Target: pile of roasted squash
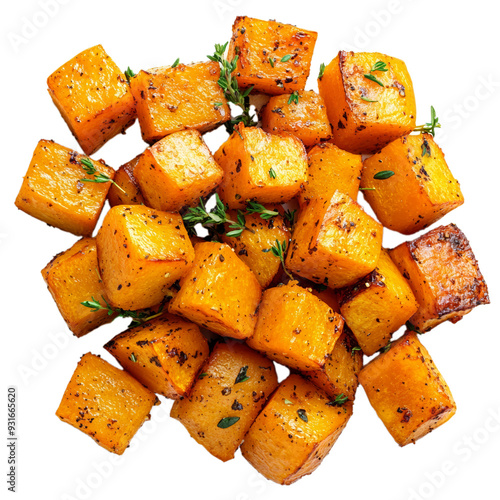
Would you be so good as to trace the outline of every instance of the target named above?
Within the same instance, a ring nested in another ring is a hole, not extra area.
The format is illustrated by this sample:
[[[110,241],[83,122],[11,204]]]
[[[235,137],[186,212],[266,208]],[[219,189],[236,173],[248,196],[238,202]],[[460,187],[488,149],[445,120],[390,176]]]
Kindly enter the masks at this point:
[[[318,81],[319,93],[305,89],[317,33],[277,22],[237,17],[229,45],[218,46],[207,62],[167,66],[139,72],[121,71],[99,44],[77,55],[48,77],[49,93],[85,154],[44,139],[38,143],[16,201],[16,207],[48,224],[81,237],[71,248],[55,256],[41,273],[69,329],[79,338],[116,317],[131,317],[132,325],[103,346],[125,370],[120,370],[91,352],[81,358],[57,410],[57,417],[84,432],[109,451],[122,454],[161,396],[175,400],[171,413],[203,447],[223,461],[233,458],[237,449],[265,478],[288,485],[316,469],[350,419],[359,380],[379,417],[399,446],[414,442],[453,417],[456,407],[449,389],[419,337],[446,320],[456,322],[478,305],[489,303],[487,287],[465,235],[453,224],[437,227],[390,250],[381,247],[384,229],[411,235],[426,228],[465,201],[433,135],[439,123],[433,109],[431,122],[417,127],[415,97],[408,69],[401,60],[378,53],[341,52],[327,65],[321,65]],[[137,119],[148,148],[117,171],[90,156]],[[227,127],[229,138],[212,154],[202,135],[219,126]],[[291,375],[279,384],[274,362],[290,367]],[[356,201],[360,190],[376,215],[374,220]],[[92,236],[107,199],[110,206],[96,235]],[[392,343],[391,336],[406,325],[406,332]],[[363,367],[363,356],[378,354]]]

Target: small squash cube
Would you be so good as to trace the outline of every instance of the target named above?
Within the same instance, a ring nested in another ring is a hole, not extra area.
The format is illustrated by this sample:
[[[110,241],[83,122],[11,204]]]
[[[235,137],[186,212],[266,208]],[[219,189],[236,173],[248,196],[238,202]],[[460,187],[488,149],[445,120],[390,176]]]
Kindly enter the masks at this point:
[[[253,273],[243,261],[238,258],[232,248],[225,244],[214,242],[204,242],[195,245],[195,258],[191,270],[181,279],[179,292],[169,304],[169,311],[174,314],[178,314],[185,317],[201,326],[221,335],[241,339],[249,338],[253,333],[257,317],[257,310],[261,297],[261,288],[257,279]]]
[[[66,63],[48,77],[47,83],[49,94],[73,134],[86,155],[91,155],[99,149],[110,139],[119,133],[123,133],[136,119],[135,102],[125,76],[105,51],[101,45],[97,45],[82,52]]]
[[[200,197],[208,196],[222,182],[223,172],[212,156],[200,133],[195,130],[185,130],[168,135],[150,147],[140,156],[134,172],[147,205],[159,210],[170,211],[178,211],[186,206],[193,206],[197,204]]]
[[[455,414],[456,406],[449,388],[424,347],[414,332],[407,332],[404,336],[393,343],[388,351],[376,357],[360,371],[359,380],[365,391],[372,406],[396,442],[401,446],[413,443],[446,422]]]
[[[359,154],[369,154],[377,152],[390,142],[412,131],[416,124],[416,105],[412,82],[404,61],[383,54],[363,52],[358,53],[341,51],[325,69],[322,77],[318,79],[319,94],[325,99],[328,116],[333,128],[334,143],[344,150]],[[386,71],[376,69],[376,65],[384,67]]]
[[[162,302],[164,296],[170,295],[168,288],[188,271],[194,259],[194,251],[180,215],[175,213],[157,211],[144,206],[134,205],[119,205],[110,209],[105,218],[96,238],[99,264],[101,274],[109,300],[113,306],[128,310],[136,310],[154,306]]]
[[[341,313],[365,354],[370,356],[389,343],[392,334],[400,328],[418,310],[418,304],[407,280],[403,277],[385,249],[382,249],[376,268],[369,274],[355,284],[340,290],[340,307]]]
[[[310,66],[317,37],[317,32],[303,30],[294,26],[273,21],[265,21],[244,16],[237,16],[233,25],[233,32],[228,51],[227,59],[231,61],[238,55],[235,73],[239,87],[246,88],[252,86],[255,91],[274,95],[304,90],[305,84],[310,71]]]
[[[137,105],[137,113],[144,141],[151,144],[171,133],[187,129],[195,129],[205,133],[230,119],[230,111],[222,89],[218,84],[220,73],[219,63],[213,62],[201,62],[187,65],[182,63],[174,67],[161,67],[139,72],[131,81],[131,89]]]
[[[116,336],[103,347],[113,355],[124,369],[145,386],[152,391],[168,398],[175,399],[185,396],[193,384],[201,367],[208,357],[209,353],[208,343],[196,325],[173,315],[166,314],[128,330]]]
[[[242,454],[254,468],[268,479],[280,484],[291,484],[308,474],[312,473],[321,463],[323,458],[328,454],[343,430],[352,414],[352,403],[347,402],[341,406],[335,406],[325,393],[300,376],[293,374],[281,383],[251,427],[241,447]]]
[[[441,226],[412,241],[403,243],[389,252],[391,257],[403,275],[407,279],[419,305],[418,311],[408,320],[423,333],[448,320],[455,323],[477,306],[490,303],[487,286],[466,236],[455,224]]]
[[[257,201],[261,203],[285,203],[297,195],[307,178],[307,158],[303,143],[292,135],[279,136],[266,133],[262,129],[254,127],[244,127],[241,122],[235,127],[235,131],[214,155],[216,161],[224,169],[224,178],[219,188],[219,194],[222,201],[230,208],[244,208],[248,200]]]
[[[48,140],[40,140],[36,148],[15,203],[17,207],[26,213],[50,225],[72,233],[78,236],[90,236],[96,225],[104,205],[108,191],[110,187],[110,182],[98,183],[81,181],[85,179],[93,179],[94,175],[87,175],[81,163],[84,158],[91,162],[97,172],[106,175],[112,180],[114,176],[114,170],[102,161],[96,161],[79,154],[72,150]]]
[[[329,200],[337,190],[347,195],[356,202],[360,183],[363,164],[361,155],[357,155],[342,150],[333,144],[329,143],[322,143],[311,149],[308,154],[308,160],[309,166],[308,171],[307,182],[298,197],[301,206],[309,200],[321,197]]]
[[[66,389],[56,414],[61,420],[75,427],[94,439],[97,443],[108,451],[121,455],[129,445],[130,441],[144,422],[149,419],[152,406],[159,403],[155,395],[126,372],[113,366],[98,356],[88,353],[81,358],[73,375]]]
[[[379,152],[364,161],[361,183],[362,188],[376,188],[363,191],[364,196],[380,221],[387,228],[406,234],[412,234],[426,228],[457,207],[463,204],[464,200],[459,183],[452,175],[446,163],[443,153],[430,134],[404,136],[393,141]],[[380,171],[391,171],[395,174],[386,179],[378,180],[373,177]]]
[[[249,346],[264,353],[270,358],[295,369],[303,371],[318,369],[322,368],[333,349],[336,342],[342,333],[344,322],[341,316],[333,311],[329,306],[307,290],[301,287],[295,282],[291,282],[286,285],[278,286],[264,291],[259,310],[257,322],[253,336],[247,340]]]
[[[145,204],[145,200],[141,192],[138,182],[134,176],[134,172],[138,162],[140,155],[122,166],[117,170],[113,179],[115,183],[110,188],[108,192],[108,200],[111,207],[118,205],[141,205]]]
[[[276,372],[272,362],[243,344],[231,341],[217,344],[188,397],[175,401],[170,415],[181,422],[196,441],[207,449],[210,453],[224,462],[233,458],[246,433],[265,404],[268,398],[278,385]]]
[[[68,326],[75,336],[80,337],[100,326],[113,320],[115,316],[109,315],[107,310],[101,310],[93,312],[90,308],[83,306],[82,302],[90,300],[94,297],[99,300],[103,297],[107,300],[103,283],[99,276],[96,245],[95,238],[82,238],[69,249],[55,256],[41,272],[49,291],[54,299],[61,314]]]
[[[362,208],[347,195],[337,190],[332,198],[326,200],[321,198],[313,199],[299,211],[286,261],[287,268],[294,273],[318,283],[322,283],[331,288],[339,288],[353,283],[373,270],[380,255],[382,239],[382,226],[362,210]]]
[[[267,104],[261,111],[262,127],[266,132],[277,134],[287,132],[292,134],[301,140],[306,147],[313,146],[332,137],[330,123],[329,123],[323,98],[314,91],[303,91],[293,95],[284,94],[271,97]]]

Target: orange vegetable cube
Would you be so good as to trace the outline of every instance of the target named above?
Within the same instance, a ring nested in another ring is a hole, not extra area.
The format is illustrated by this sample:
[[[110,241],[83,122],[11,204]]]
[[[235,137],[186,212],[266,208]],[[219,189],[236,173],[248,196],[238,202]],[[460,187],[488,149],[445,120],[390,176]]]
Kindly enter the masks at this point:
[[[416,105],[412,82],[404,61],[383,54],[363,52],[358,53],[341,51],[325,69],[322,77],[318,79],[319,94],[325,99],[328,116],[333,128],[334,143],[342,149],[357,154],[377,152],[390,142],[412,131],[416,125]],[[376,68],[381,66],[385,71]]]
[[[152,406],[160,403],[155,395],[147,389],[126,372],[113,366],[98,356],[88,353],[81,358],[73,375],[66,389],[56,414],[61,420],[75,427],[94,439],[97,443],[108,451],[121,455],[125,451],[134,435],[145,421],[149,419]]]
[[[420,134],[401,137],[387,145],[383,150],[364,161],[361,186],[365,188],[376,188],[372,190],[364,190],[363,194],[382,224],[386,227],[404,234],[413,234],[431,225],[453,209],[463,204],[464,200],[458,181],[452,175],[446,163],[443,153],[430,134]],[[373,177],[380,171],[391,171],[395,174],[386,179],[378,180]]]
[[[18,208],[28,214],[50,225],[72,233],[78,236],[90,236],[96,225],[104,205],[111,182],[98,183],[82,181],[84,179],[94,179],[95,175],[87,175],[81,163],[82,159],[89,161],[97,171],[113,180],[114,170],[102,161],[96,161],[79,154],[72,150],[48,140],[40,140],[36,148],[15,203]]]
[[[171,295],[168,288],[188,271],[194,259],[194,251],[180,215],[175,213],[157,211],[144,206],[134,205],[119,205],[110,209],[105,218],[96,238],[100,271],[109,300],[113,306],[128,310],[136,310],[160,304],[165,296]]]
[[[477,306],[490,303],[487,285],[479,269],[477,261],[466,237],[455,224],[445,226],[441,226],[412,241],[403,243],[389,252],[391,257],[403,275],[407,279],[419,305],[418,311],[409,319],[411,323],[423,333],[448,320],[455,323]]]
[[[407,332],[404,336],[393,343],[388,351],[378,356],[364,367],[359,374],[359,380],[365,391],[372,406],[396,442],[401,446],[413,443],[446,422],[455,414],[456,406],[452,395],[446,383],[424,347],[414,332]]]
[[[116,172],[114,177],[114,181],[119,187],[114,184],[111,186],[108,192],[108,200],[111,207],[118,205],[138,205],[145,204],[145,200],[141,192],[138,182],[134,176],[134,172],[138,162],[140,155],[120,167]]]
[[[123,133],[136,119],[135,102],[124,74],[107,54],[101,45],[97,45],[82,52],[70,60],[49,76],[47,82],[49,94],[73,134],[86,155],[91,155],[99,149],[109,140],[119,133]]]

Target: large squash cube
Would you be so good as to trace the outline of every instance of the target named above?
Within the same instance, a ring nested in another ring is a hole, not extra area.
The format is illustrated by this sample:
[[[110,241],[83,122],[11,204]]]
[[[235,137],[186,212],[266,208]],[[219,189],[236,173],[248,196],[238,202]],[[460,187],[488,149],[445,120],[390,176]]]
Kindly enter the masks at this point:
[[[301,140],[305,146],[309,147],[331,138],[332,134],[326,111],[326,107],[323,99],[320,95],[313,91],[302,91],[293,96],[286,94],[271,97],[268,102],[261,111],[262,118],[262,128],[267,132],[275,134],[281,134],[285,132],[291,133]]]
[[[455,323],[476,306],[489,303],[488,288],[479,268],[477,261],[466,237],[455,224],[445,226],[441,226],[412,241],[403,243],[389,252],[391,257],[403,275],[407,279],[419,305],[418,311],[409,319],[411,323],[423,333],[448,320]]]
[[[363,368],[359,375],[359,380],[365,391],[372,406],[396,442],[401,446],[415,442],[450,419],[455,414],[456,406],[449,388],[424,347],[414,332],[407,332],[404,336],[393,343],[388,351],[378,356]]]
[[[75,427],[94,439],[101,446],[111,452],[121,455],[129,445],[130,441],[144,422],[150,418],[149,414],[153,405],[158,404],[156,396],[126,372],[113,366],[98,356],[88,353],[81,358],[73,375],[66,389],[56,414],[61,420]]]
[[[382,239],[382,226],[362,210],[362,208],[347,195],[337,190],[332,198],[326,200],[321,198],[313,199],[299,211],[285,265],[293,272],[317,283],[322,283],[332,288],[339,288],[353,283],[373,270],[380,255]]]
[[[159,210],[170,211],[178,211],[184,207],[196,205],[200,197],[208,196],[222,182],[223,172],[221,168],[215,161],[198,131],[194,130],[185,130],[168,135],[147,149],[139,158],[134,174],[139,184],[147,205]]]
[[[94,179],[95,175],[87,175],[81,162],[85,157],[99,173],[106,175],[112,180],[114,176],[114,170],[101,160],[97,161],[87,158],[68,148],[47,140],[40,140],[36,148],[15,203],[18,208],[30,215],[50,225],[72,233],[78,236],[90,236],[96,225],[104,205],[108,191],[110,187],[111,182],[97,183],[84,181]]]
[[[322,77],[318,79],[319,94],[325,99],[328,116],[333,128],[334,143],[342,149],[359,154],[369,154],[377,152],[390,142],[412,131],[416,123],[416,105],[412,82],[404,61],[383,54],[362,52],[358,53],[341,51],[326,68]],[[378,66],[387,70],[377,70]]]
[[[193,384],[201,367],[208,357],[209,353],[208,343],[196,325],[173,315],[166,314],[128,330],[116,336],[104,346],[118,361],[122,367],[136,379],[152,391],[168,398],[177,399],[186,395]]]
[[[298,375],[291,375],[281,383],[251,427],[241,448],[242,454],[254,468],[268,479],[280,484],[291,484],[315,470],[334,445],[352,415],[352,403],[347,402],[340,406],[336,406],[325,393]]]
[[[230,111],[222,89],[218,84],[220,73],[219,63],[213,62],[201,62],[187,65],[182,63],[174,67],[161,67],[139,72],[131,81],[131,89],[137,105],[137,113],[144,141],[151,144],[171,133],[186,129],[195,129],[205,133],[230,119]]]
[[[335,345],[342,332],[344,322],[341,316],[333,311],[329,306],[307,290],[299,286],[294,281],[288,284],[269,289],[264,291],[254,334],[247,342],[252,348],[264,353],[270,358],[288,366],[303,371],[318,369],[322,368]]]
[[[291,135],[278,136],[266,133],[262,129],[254,127],[245,127],[240,123],[235,127],[235,131],[214,155],[216,161],[224,169],[224,178],[219,188],[219,194],[222,201],[230,208],[244,208],[248,200],[257,201],[261,203],[285,203],[297,195],[307,178],[307,156],[303,145],[300,140]]]
[[[310,66],[317,37],[317,32],[303,30],[294,26],[273,21],[265,21],[253,18],[238,16],[233,25],[233,32],[228,51],[227,59],[231,62],[237,54],[238,58],[235,73],[239,86],[245,88],[253,86],[254,90],[268,94],[281,94],[304,90],[305,84],[310,71]]]
[[[123,133],[135,120],[136,116],[135,103],[125,76],[103,49],[102,45],[97,45],[82,52],[66,63],[48,77],[47,83],[49,92],[56,106],[83,150],[89,156],[99,149],[110,139],[119,133]]]
[[[107,300],[103,283],[99,276],[96,245],[95,238],[82,238],[69,249],[55,256],[41,272],[49,290],[56,303],[60,313],[75,336],[80,337],[100,326],[113,320],[115,316],[109,315],[106,309],[93,312],[90,308],[83,306],[82,302],[94,299],[99,300],[103,297]]]
[[[214,242],[207,242],[195,244],[195,258],[191,270],[181,279],[179,292],[169,304],[169,311],[174,314],[179,314],[200,325],[218,334],[239,339],[249,338],[253,333],[257,317],[257,310],[261,297],[261,288],[257,279],[253,273],[243,261],[238,258],[232,248],[227,245]]]
[[[269,397],[278,385],[276,372],[272,362],[244,345],[233,341],[217,344],[188,397],[175,402],[171,411],[171,416],[179,421],[186,427],[192,438],[202,445],[213,455],[223,461],[232,459],[242,440]]]
[[[114,184],[110,188],[108,192],[108,200],[111,207],[118,205],[141,205],[146,204],[138,183],[134,176],[134,172],[140,156],[139,154],[137,157],[123,165],[116,171],[114,178]]]
[[[157,305],[169,294],[168,288],[188,271],[194,259],[194,251],[180,215],[175,213],[157,211],[144,206],[134,205],[119,205],[110,209],[96,238],[100,271],[110,303],[114,306],[128,310],[136,310]]]
[[[389,144],[379,152],[364,161],[361,186],[367,189],[362,192],[379,220],[385,227],[406,234],[415,233],[431,225],[453,209],[463,204],[464,200],[459,183],[452,175],[446,163],[443,153],[430,134],[421,134],[401,137]],[[373,177],[380,171],[391,171],[395,174],[386,179],[377,180]]]
[[[388,344],[393,333],[406,323],[406,321],[418,310],[418,304],[407,280],[403,277],[385,249],[383,249],[375,269],[369,274],[355,284],[340,290],[340,307],[341,313],[365,354],[369,356]]]

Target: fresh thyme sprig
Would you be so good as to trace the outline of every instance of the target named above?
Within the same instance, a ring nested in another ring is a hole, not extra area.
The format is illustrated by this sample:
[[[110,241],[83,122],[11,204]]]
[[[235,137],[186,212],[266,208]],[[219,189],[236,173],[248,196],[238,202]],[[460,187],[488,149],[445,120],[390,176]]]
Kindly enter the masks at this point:
[[[128,83],[130,83],[131,78],[135,77],[136,75],[131,69],[130,67],[127,67],[127,70],[125,70],[124,74],[126,78]]]
[[[280,259],[283,269],[290,279],[294,279],[292,275],[286,267],[285,262],[285,256],[287,248],[287,243],[285,239],[282,243],[278,240],[276,240],[276,244],[269,249],[265,249],[262,251],[266,252],[271,251],[274,255]]]
[[[380,171],[374,174],[373,178],[377,180],[384,180],[389,178],[395,175],[394,171],[388,170],[383,170],[385,171]]]
[[[87,173],[85,174],[95,176],[91,179],[87,178],[79,179],[81,182],[98,183],[104,183],[109,182],[113,184],[125,194],[128,196],[125,190],[109,177],[105,174],[98,171],[90,159],[85,157],[80,160],[81,167]]]
[[[289,105],[293,103],[298,104],[299,102],[300,95],[299,95],[298,91],[294,90],[290,95],[287,104]]]
[[[326,68],[326,65],[323,63],[321,63],[319,72],[318,79],[322,79],[323,76]]]
[[[385,72],[388,71],[387,65],[385,62],[381,61],[377,61],[371,68],[369,73],[363,75],[364,77],[365,78],[374,82],[383,87],[384,87],[384,84],[374,75],[372,73],[379,71]]]
[[[247,204],[246,213],[251,214],[256,213],[260,215],[263,220],[268,220],[274,217],[279,215],[279,211],[270,210],[266,209],[266,207],[258,203],[250,200]]]
[[[346,396],[342,393],[343,394],[338,395],[331,401],[327,403],[326,404],[326,405],[331,406],[341,406],[347,402],[348,401],[348,397]]]
[[[297,211],[297,209],[292,209],[288,210],[287,208],[284,213],[285,220],[287,220],[290,224],[293,228],[293,226],[295,222],[295,218]]]
[[[171,68],[174,68],[178,66],[180,62],[180,58],[177,58],[172,65]]]
[[[439,123],[439,119],[436,114],[436,112],[433,106],[431,106],[431,121],[422,125],[415,127],[414,132],[427,133],[431,134],[434,138],[436,128],[441,128],[441,124]]]

